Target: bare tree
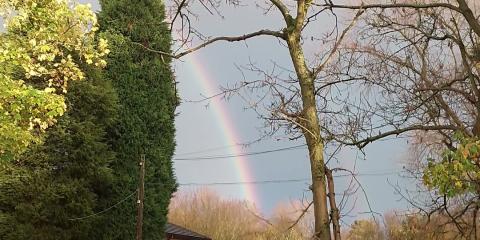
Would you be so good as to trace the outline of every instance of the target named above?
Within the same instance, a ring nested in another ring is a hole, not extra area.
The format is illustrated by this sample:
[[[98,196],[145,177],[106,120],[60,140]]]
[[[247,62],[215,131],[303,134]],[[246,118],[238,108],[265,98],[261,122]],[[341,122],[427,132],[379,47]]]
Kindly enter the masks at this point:
[[[350,240],[361,240],[365,239],[376,240],[381,240],[385,239],[381,228],[380,224],[373,220],[370,220],[364,219],[362,220],[358,220],[354,221],[345,237],[345,239]]]
[[[329,132],[330,136],[347,145],[353,145],[362,148],[374,141],[402,134],[414,138],[420,159],[434,158],[441,159],[441,153],[444,148],[455,150],[460,142],[453,136],[459,133],[464,136],[476,139],[480,138],[479,40],[480,36],[478,2],[458,0],[456,1],[407,1],[402,3],[376,4],[356,6],[338,5],[332,3],[318,4],[336,9],[364,9],[366,13],[355,29],[357,40],[341,46],[338,51],[338,57],[326,72],[339,81],[351,79],[362,79],[369,90],[370,94],[365,91],[347,101],[343,99],[336,101],[350,108],[344,115],[329,115],[329,120],[346,127]],[[422,186],[423,203],[411,202],[429,216],[439,212],[448,217],[449,223],[454,225],[462,237],[477,239],[478,208],[480,191],[469,191],[462,195],[453,197],[437,191],[429,191]],[[421,164],[413,176],[422,179],[422,171],[425,166]],[[479,178],[469,176],[467,180],[479,183]],[[479,159],[472,159],[477,165]]]
[[[310,230],[311,212],[306,213],[306,217],[301,220],[295,227],[289,228],[293,220],[300,214],[304,206],[301,202],[293,202],[290,204],[282,204],[275,208],[272,216],[268,219],[258,216],[256,210],[252,209],[247,202],[231,199],[224,199],[211,190],[207,189],[200,189],[189,192],[179,192],[172,200],[169,210],[169,221],[207,235],[214,239],[251,240],[268,240],[272,239],[285,240],[295,240],[310,239]]]
[[[214,191],[207,189],[200,189],[200,190],[189,192],[181,192],[176,194],[171,203],[169,209],[169,221],[207,235],[213,239],[230,239],[234,240],[249,239],[254,239],[252,236],[264,230],[264,224],[248,211],[244,202],[237,200],[229,200],[221,199]]]
[[[315,220],[315,238],[320,239],[330,239],[332,219],[335,227],[335,238],[340,239],[336,206],[329,206],[327,191],[325,149],[327,143],[335,142],[362,148],[374,141],[404,133],[419,131],[433,131],[442,137],[440,143],[453,148],[452,131],[459,131],[473,137],[480,133],[480,111],[477,69],[477,42],[480,32],[480,25],[470,4],[464,0],[450,1],[407,1],[399,3],[395,1],[378,4],[342,5],[327,1],[299,0],[290,2],[271,0],[259,3],[267,14],[276,10],[282,18],[283,28],[275,30],[264,29],[235,36],[205,37],[191,26],[190,16],[195,16],[190,7],[194,1],[176,0],[172,12],[172,29],[175,21],[180,19],[181,47],[188,44],[192,35],[202,39],[201,43],[188,49],[169,54],[158,51],[138,42],[139,46],[167,57],[178,58],[220,41],[239,42],[262,36],[272,37],[286,46],[293,68],[286,78],[274,71],[266,72],[252,64],[247,69],[263,74],[264,79],[240,81],[233,89],[261,90],[264,95],[249,105],[267,121],[274,131],[283,127],[293,140],[302,136],[307,143],[311,167],[313,204]],[[336,19],[338,11],[354,10],[351,21],[340,26],[337,21],[331,26],[319,26],[326,33],[321,37],[308,36],[307,30],[321,14],[328,14]],[[222,1],[214,0],[199,1],[207,11],[221,15],[219,8]],[[309,60],[304,53],[308,40],[323,45],[324,51],[309,55]],[[358,42],[346,41],[346,36],[362,15],[366,15],[356,33]],[[247,1],[225,1],[239,6]],[[336,203],[330,199],[331,205]]]
[[[311,169],[312,183],[310,188],[312,192],[315,221],[315,239],[330,239],[332,219],[335,227],[335,239],[340,239],[340,233],[339,215],[337,206],[329,206],[333,211],[329,211],[327,192],[325,152],[325,146],[326,142],[322,134],[322,125],[320,114],[330,112],[326,106],[319,106],[318,97],[326,100],[326,96],[320,96],[319,89],[326,88],[333,84],[318,78],[335,53],[338,47],[363,11],[359,10],[350,22],[341,28],[336,23],[332,26],[322,26],[329,31],[322,39],[311,37],[312,41],[325,42],[324,51],[313,55],[313,59],[307,60],[304,53],[304,41],[309,39],[305,34],[304,29],[314,23],[320,13],[327,12],[328,8],[315,6],[311,0],[302,0],[286,3],[280,0],[272,0],[259,4],[264,8],[266,13],[273,11],[279,12],[282,17],[283,28],[278,30],[262,29],[257,31],[236,36],[225,36],[209,38],[205,38],[192,27],[189,20],[193,12],[188,8],[193,1],[180,1],[175,4],[172,11],[173,15],[172,20],[181,19],[180,28],[188,30],[182,32],[181,36],[187,36],[180,45],[188,43],[188,37],[192,33],[204,41],[200,44],[189,49],[172,54],[168,54],[152,49],[140,43],[138,45],[148,50],[174,58],[179,58],[193,52],[220,41],[235,42],[242,41],[261,36],[269,36],[283,43],[288,51],[293,68],[292,75],[284,79],[274,73],[268,73],[251,65],[249,70],[263,73],[264,79],[251,81],[245,80],[238,83],[233,89],[247,89],[254,91],[261,89],[265,97],[257,99],[251,106],[256,111],[269,123],[274,132],[284,126],[294,139],[303,136],[307,144],[308,148]],[[198,1],[209,11],[221,14],[218,9],[220,1]],[[335,204],[333,193],[333,179],[330,184],[331,192],[330,204]],[[226,1],[232,4],[240,5],[241,1]],[[262,105],[265,101],[269,104]]]

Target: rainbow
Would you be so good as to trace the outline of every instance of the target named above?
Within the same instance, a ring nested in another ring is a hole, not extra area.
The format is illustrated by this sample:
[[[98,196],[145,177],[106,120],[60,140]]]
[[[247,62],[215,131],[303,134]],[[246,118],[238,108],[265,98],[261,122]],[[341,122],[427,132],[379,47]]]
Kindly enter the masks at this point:
[[[213,97],[210,101],[210,105],[223,135],[224,140],[226,144],[233,146],[230,151],[230,154],[234,155],[238,155],[243,152],[239,144],[240,140],[237,133],[234,123],[231,118],[228,110],[220,97]],[[199,83],[203,91],[206,96],[213,96],[218,90],[217,82],[211,77],[207,68],[199,59],[196,53],[192,53],[181,59],[195,77],[195,81]],[[250,182],[254,180],[249,167],[247,159],[245,156],[239,156],[234,158],[234,163],[237,175],[237,181],[244,182]],[[253,203],[255,207],[259,208],[260,202],[257,197],[255,185],[246,183],[242,185],[243,196],[248,202]]]

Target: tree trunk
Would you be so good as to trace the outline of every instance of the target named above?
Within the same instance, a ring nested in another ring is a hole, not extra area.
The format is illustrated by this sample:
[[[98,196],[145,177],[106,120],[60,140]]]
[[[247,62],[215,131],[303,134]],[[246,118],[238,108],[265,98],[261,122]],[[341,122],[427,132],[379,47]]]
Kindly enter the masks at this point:
[[[301,119],[297,122],[302,125],[303,132],[308,148],[311,168],[312,182],[311,191],[312,189],[315,223],[315,239],[330,240],[330,226],[327,203],[326,185],[324,159],[324,145],[323,140],[320,134],[320,122],[317,112],[314,83],[314,79],[306,64],[300,41],[300,29],[295,29],[287,34],[287,41],[291,58],[293,62],[300,86],[301,90],[303,109]]]
[[[340,219],[339,210],[337,207],[335,196],[335,190],[333,176],[332,172],[330,169],[326,168],[326,175],[328,187],[328,196],[330,208],[330,217],[332,222],[334,239],[337,240],[341,240],[340,222],[339,221]]]

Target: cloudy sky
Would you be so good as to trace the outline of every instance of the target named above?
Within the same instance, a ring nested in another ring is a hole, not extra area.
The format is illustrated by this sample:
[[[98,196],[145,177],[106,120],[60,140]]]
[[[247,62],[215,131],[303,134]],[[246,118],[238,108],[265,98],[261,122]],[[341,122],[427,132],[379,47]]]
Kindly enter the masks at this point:
[[[227,100],[220,98],[199,102],[191,102],[220,91],[220,86],[229,86],[245,78],[258,78],[257,74],[240,72],[236,66],[245,66],[251,62],[266,70],[272,69],[273,62],[287,68],[291,68],[287,49],[275,39],[264,37],[238,43],[217,43],[175,62],[174,68],[178,83],[179,94],[183,101],[177,110],[178,116],[176,120],[177,134],[177,142],[176,159],[193,159],[186,161],[176,160],[174,166],[179,184],[196,183],[192,186],[180,186],[180,191],[206,186],[214,189],[223,196],[229,198],[244,198],[245,181],[254,182],[249,184],[255,195],[255,204],[266,215],[270,214],[273,208],[280,203],[297,200],[308,195],[308,189],[310,174],[307,151],[303,148],[246,156],[242,158],[243,166],[248,166],[249,180],[239,177],[238,158],[226,158],[199,160],[198,158],[236,154],[240,151],[244,153],[260,152],[290,147],[302,144],[302,140],[290,141],[283,137],[269,138],[246,147],[232,146],[222,125],[228,117],[229,132],[235,132],[235,142],[239,144],[253,141],[259,138],[264,130],[263,123],[253,111],[246,109],[246,103],[241,98],[233,96]],[[334,162],[334,166],[352,167],[356,161],[356,170],[373,209],[378,212],[385,212],[394,209],[403,209],[407,206],[395,192],[391,184],[411,186],[406,180],[398,176],[407,157],[407,146],[404,140],[390,140],[371,144],[365,150],[365,156],[353,150],[342,151]],[[221,9],[223,17],[210,14],[202,8],[197,7],[198,18],[192,18],[192,22],[196,28],[206,36],[237,35],[265,28],[276,29],[280,28],[279,15],[274,12],[266,16],[262,14],[262,10],[253,5],[239,8],[226,6]],[[358,192],[354,215],[369,211],[364,196]],[[337,194],[341,193],[350,179],[346,177],[338,177]],[[331,20],[324,18],[311,31],[322,31]],[[307,56],[319,46],[313,44],[306,49]],[[84,0],[80,2],[90,2],[98,10],[98,3],[93,0]]]

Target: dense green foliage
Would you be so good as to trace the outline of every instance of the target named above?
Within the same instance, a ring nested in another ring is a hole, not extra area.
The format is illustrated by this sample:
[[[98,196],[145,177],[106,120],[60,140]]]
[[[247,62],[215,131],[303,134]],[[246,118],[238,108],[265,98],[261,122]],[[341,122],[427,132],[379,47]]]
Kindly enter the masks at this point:
[[[138,182],[138,161],[142,153],[146,156],[146,185],[144,239],[163,239],[163,231],[171,195],[176,187],[171,160],[174,149],[174,115],[177,99],[169,60],[148,52],[131,42],[138,42],[165,51],[170,51],[170,34],[164,21],[164,8],[161,1],[102,1],[102,35],[113,43],[108,69],[102,73],[97,69],[87,70],[89,63],[102,68],[106,63],[100,58],[109,52],[102,37],[97,43],[92,42],[96,29],[94,16],[82,5],[71,10],[65,7],[66,1],[14,1],[15,4],[24,4],[27,16],[36,15],[30,18],[11,20],[12,24],[25,24],[33,29],[25,37],[51,35],[53,43],[36,39],[26,43],[32,49],[24,55],[35,56],[46,64],[37,66],[38,61],[25,58],[2,65],[0,100],[9,104],[2,104],[0,111],[18,111],[17,115],[4,115],[0,120],[3,133],[13,133],[0,136],[0,156],[16,156],[15,161],[0,161],[0,239],[40,239],[133,239],[135,231],[135,192]],[[81,31],[76,34],[67,34],[58,39],[54,33],[45,33],[37,24],[53,24],[53,30],[70,29],[62,23],[74,24],[71,31]],[[69,75],[60,82],[42,77],[55,70],[54,66],[62,66],[58,76]],[[36,137],[37,127],[47,131],[43,136],[43,144],[28,145]],[[39,84],[27,87],[28,83],[10,78],[7,72],[13,76],[22,76]],[[38,111],[48,117],[49,122],[27,115]],[[81,32],[83,12],[91,27]],[[80,52],[71,55],[68,45]],[[6,8],[11,6],[0,0],[0,7]],[[79,37],[80,33],[89,32],[88,38]],[[76,48],[75,43],[86,44],[83,48]],[[45,22],[28,23],[32,18]],[[47,97],[57,97],[54,102],[48,102]],[[10,52],[17,56],[12,46],[8,45]],[[66,81],[86,77],[85,81]],[[57,58],[54,54],[62,54],[66,59]],[[6,39],[13,36],[6,34],[1,37]],[[11,101],[20,99],[23,105]],[[44,10],[52,3],[50,12]],[[120,205],[109,208],[120,200]],[[67,51],[64,55],[57,47]],[[48,107],[58,112],[54,115]],[[41,109],[32,107],[45,107],[46,112]],[[36,5],[43,2],[48,6]],[[11,64],[17,63],[20,69]],[[81,24],[76,24],[75,17]]]
[[[472,138],[467,138],[460,134],[456,134],[455,138],[458,140],[458,144],[455,149],[446,149],[442,154],[442,158],[438,161],[434,159],[429,159],[428,165],[424,170],[423,180],[425,185],[430,188],[437,190],[440,194],[444,194],[451,197],[466,193],[476,193],[480,190],[479,186],[480,174],[480,140]]]
[[[44,144],[35,145],[15,161],[2,161],[0,168],[0,239],[8,240],[91,239],[100,239],[103,231],[101,223],[105,221],[104,216],[93,217],[83,220],[72,221],[68,219],[87,216],[105,208],[112,202],[109,198],[113,174],[109,166],[115,156],[106,139],[109,130],[115,122],[117,103],[115,94],[110,84],[92,72],[88,80],[72,82],[66,97],[68,110],[64,116],[60,117],[57,124],[47,130]]]
[[[174,139],[174,113],[177,101],[173,76],[168,59],[147,51],[133,42],[140,43],[155,49],[169,52],[171,42],[170,33],[165,22],[164,7],[162,1],[156,0],[100,0],[102,11],[99,16],[100,29],[104,37],[109,41],[111,52],[105,74],[111,80],[119,98],[119,121],[116,126],[116,135],[112,136],[113,146],[117,156],[112,165],[114,171],[115,179],[113,190],[116,197],[115,201],[120,201],[136,189],[138,182],[138,164],[141,154],[145,154],[146,164],[145,189],[144,228],[144,239],[163,239],[163,229],[166,219],[170,197],[176,186],[171,160],[175,146]],[[135,201],[126,201],[108,213],[109,224],[105,239],[134,239],[135,233],[135,214],[136,206]]]
[[[84,73],[79,65],[85,63],[103,67],[106,63],[102,58],[109,52],[106,41],[102,39],[95,41],[96,28],[96,18],[89,6],[81,4],[73,4],[68,0],[47,1],[29,0],[0,0],[0,16],[5,24],[5,31],[0,34],[0,160],[5,159],[10,160],[25,151],[32,142],[41,143],[43,133],[47,128],[55,123],[57,117],[62,116],[66,108],[63,95],[67,90],[68,83],[72,80],[80,80],[84,78]]]

